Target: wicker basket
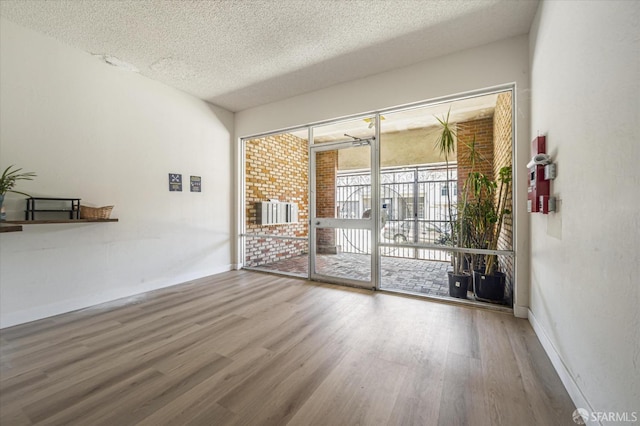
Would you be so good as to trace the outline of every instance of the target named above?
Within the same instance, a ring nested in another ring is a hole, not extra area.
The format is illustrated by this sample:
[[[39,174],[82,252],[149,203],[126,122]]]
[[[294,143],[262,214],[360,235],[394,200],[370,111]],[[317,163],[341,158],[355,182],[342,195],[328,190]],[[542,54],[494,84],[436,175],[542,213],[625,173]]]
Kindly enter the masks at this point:
[[[112,210],[114,206],[110,206],[98,207],[98,208],[81,205],[80,208],[80,219],[109,219]]]

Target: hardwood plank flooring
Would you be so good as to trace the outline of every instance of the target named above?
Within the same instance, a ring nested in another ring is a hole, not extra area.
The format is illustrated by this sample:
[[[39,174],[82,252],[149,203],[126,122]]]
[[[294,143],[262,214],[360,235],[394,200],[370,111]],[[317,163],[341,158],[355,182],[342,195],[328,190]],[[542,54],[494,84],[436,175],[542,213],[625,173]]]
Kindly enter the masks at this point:
[[[572,425],[573,405],[528,322],[502,313],[246,271],[235,271],[39,321],[0,330],[0,425],[13,425],[445,425]]]

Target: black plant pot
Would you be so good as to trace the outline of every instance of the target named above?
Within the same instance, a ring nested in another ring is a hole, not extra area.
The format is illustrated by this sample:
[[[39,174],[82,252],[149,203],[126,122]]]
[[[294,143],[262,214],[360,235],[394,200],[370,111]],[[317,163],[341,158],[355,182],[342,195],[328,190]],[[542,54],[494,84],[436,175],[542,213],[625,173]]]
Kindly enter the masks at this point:
[[[448,272],[449,288],[449,292],[450,296],[463,299],[467,299],[467,292],[469,285],[471,281],[471,276],[467,274],[463,274],[459,275]]]
[[[473,275],[473,279],[474,291],[476,299],[496,303],[502,303],[504,300],[506,277],[504,273],[500,272],[496,272],[492,275],[488,275],[474,270]]]

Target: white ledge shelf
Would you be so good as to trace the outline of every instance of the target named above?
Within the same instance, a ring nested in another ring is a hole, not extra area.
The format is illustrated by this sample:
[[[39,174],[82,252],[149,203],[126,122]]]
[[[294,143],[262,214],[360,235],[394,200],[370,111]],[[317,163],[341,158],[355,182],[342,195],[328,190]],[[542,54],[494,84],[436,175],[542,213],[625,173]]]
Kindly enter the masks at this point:
[[[22,230],[22,226],[20,225],[15,225],[13,224],[9,225],[5,225],[6,222],[3,221],[0,225],[0,231],[1,233],[8,232],[21,232]]]
[[[20,225],[43,224],[64,224],[87,223],[97,223],[114,222],[118,222],[120,219],[52,219],[48,220],[32,220],[10,221],[6,221],[2,223],[16,225]]]

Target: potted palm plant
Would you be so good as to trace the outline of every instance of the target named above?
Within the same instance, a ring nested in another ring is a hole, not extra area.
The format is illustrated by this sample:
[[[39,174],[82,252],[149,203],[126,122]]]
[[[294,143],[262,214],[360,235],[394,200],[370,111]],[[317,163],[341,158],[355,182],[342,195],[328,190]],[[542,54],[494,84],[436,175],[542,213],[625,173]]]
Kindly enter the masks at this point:
[[[463,208],[460,221],[461,231],[461,241],[467,248],[487,249],[486,236],[490,221],[490,213],[493,207],[492,203],[495,185],[485,174],[476,171],[476,167],[483,162],[484,166],[492,164],[477,150],[475,133],[471,142],[457,141],[465,144],[466,148],[463,160],[470,168],[464,183],[461,196]],[[466,269],[472,270],[477,269],[479,264],[483,263],[483,257],[475,254],[465,255]]]
[[[478,228],[484,225],[485,229],[482,237],[486,242],[486,248],[490,250],[497,250],[500,235],[505,216],[511,214],[509,203],[511,191],[512,171],[511,166],[506,166],[499,169],[498,182],[491,182],[492,193],[495,191],[496,195],[491,197],[491,202],[484,211],[484,215],[478,215]],[[504,298],[506,279],[505,274],[499,270],[496,254],[482,256],[484,262],[474,269],[473,276],[474,291],[477,299],[485,301],[502,302]]]
[[[487,249],[488,245],[488,237],[495,222],[494,207],[494,201],[496,185],[491,179],[481,172],[472,171],[469,174],[465,183],[466,203],[466,218],[468,247],[480,249]],[[485,257],[482,255],[472,254],[471,270],[478,270],[485,267]]]
[[[30,195],[20,191],[13,190],[18,180],[32,180],[37,175],[32,172],[22,172],[22,168],[17,168],[13,165],[6,168],[0,177],[0,213],[1,211],[0,220],[5,220],[5,215],[3,207],[3,204],[5,196],[8,192],[29,196]]]
[[[446,212],[451,230],[450,243],[453,247],[459,247],[464,245],[464,239],[466,226],[465,217],[465,197],[463,196],[456,204],[456,213],[454,214],[454,208],[449,189],[448,187],[446,193]],[[466,299],[471,276],[464,268],[465,260],[465,254],[461,252],[452,252],[452,270],[448,272],[449,294],[453,297]],[[441,118],[435,117],[441,125],[441,131],[436,142],[436,148],[445,159],[446,168],[447,186],[450,181],[451,176],[450,163],[450,158],[455,155],[456,149],[456,135],[453,126],[449,121],[450,117],[450,109],[446,116]]]

